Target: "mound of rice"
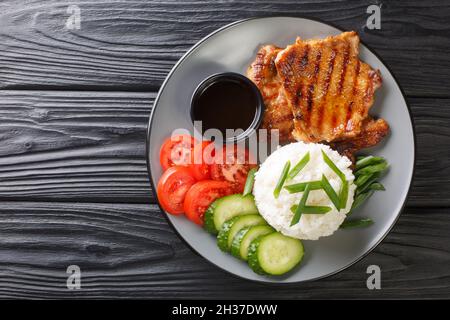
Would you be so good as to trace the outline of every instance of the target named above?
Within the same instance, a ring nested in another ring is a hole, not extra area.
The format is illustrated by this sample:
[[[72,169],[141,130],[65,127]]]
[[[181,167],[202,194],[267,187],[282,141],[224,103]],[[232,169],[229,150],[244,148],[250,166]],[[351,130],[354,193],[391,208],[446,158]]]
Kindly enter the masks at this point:
[[[346,157],[341,155],[326,145],[311,143],[296,142],[280,147],[265,160],[256,174],[253,192],[259,212],[270,225],[283,234],[300,239],[313,240],[333,234],[339,227],[344,220],[351,207],[355,190],[354,176],[350,167],[353,163]],[[333,209],[325,214],[302,214],[300,222],[293,226],[289,226],[294,214],[290,211],[291,206],[300,202],[303,192],[291,194],[283,188],[278,198],[274,197],[273,192],[279,179],[285,163],[290,160],[291,168],[301,160],[306,153],[310,151],[310,161],[294,179],[285,182],[285,185],[316,180],[321,180],[323,174],[327,177],[334,190],[338,193],[342,184],[341,180],[323,160],[322,149],[339,169],[344,173],[349,184],[349,194],[346,207],[338,211],[323,190],[311,190],[306,205],[328,206]]]

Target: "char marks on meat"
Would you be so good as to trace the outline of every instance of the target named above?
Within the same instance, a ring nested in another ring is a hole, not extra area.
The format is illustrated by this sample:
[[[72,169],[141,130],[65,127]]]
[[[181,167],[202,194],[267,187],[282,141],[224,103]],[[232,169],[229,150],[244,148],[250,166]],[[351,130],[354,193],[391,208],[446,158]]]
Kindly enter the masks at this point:
[[[255,60],[248,70],[247,75],[259,88],[263,96],[266,107],[262,127],[268,129],[280,129],[280,142],[287,142],[295,140],[310,142],[320,142],[329,144],[340,152],[351,157],[357,150],[375,145],[389,132],[389,126],[384,119],[375,120],[370,117],[369,110],[373,104],[375,90],[382,85],[381,73],[359,59],[359,38],[356,32],[346,32],[339,35],[322,39],[304,40],[297,38],[296,42],[284,49],[271,45],[263,46],[258,52]]]
[[[274,129],[278,129],[281,143],[292,141],[293,119],[292,111],[288,104],[281,86],[280,78],[275,66],[275,59],[277,55],[282,49],[272,45],[265,45],[258,52],[255,60],[250,66],[247,72],[247,76],[257,85],[263,97],[265,105],[265,111],[261,127],[269,130]]]

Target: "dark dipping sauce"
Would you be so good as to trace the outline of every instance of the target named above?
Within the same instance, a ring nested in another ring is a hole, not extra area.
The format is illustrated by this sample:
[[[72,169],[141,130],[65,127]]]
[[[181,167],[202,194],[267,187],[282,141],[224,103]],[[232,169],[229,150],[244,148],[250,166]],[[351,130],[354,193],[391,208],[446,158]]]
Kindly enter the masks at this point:
[[[258,89],[250,80],[239,74],[231,73],[225,73],[212,76],[208,78],[200,84],[193,96],[191,108],[191,116],[193,121],[202,121],[202,130],[217,129],[221,131],[224,138],[227,138],[226,133],[226,129],[242,129],[245,131],[249,129],[256,129],[259,124],[262,113],[263,104],[261,96]]]

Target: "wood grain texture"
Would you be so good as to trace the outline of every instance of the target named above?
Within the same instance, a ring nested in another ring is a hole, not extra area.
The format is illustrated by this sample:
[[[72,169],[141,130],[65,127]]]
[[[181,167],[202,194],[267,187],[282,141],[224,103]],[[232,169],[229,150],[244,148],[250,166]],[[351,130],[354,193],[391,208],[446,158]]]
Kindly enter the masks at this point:
[[[336,24],[345,30],[358,30],[362,39],[380,55],[392,69],[409,95],[449,97],[450,59],[450,30],[448,26],[450,3],[436,0],[424,2],[417,0],[405,2],[391,1],[382,3],[382,30],[368,30],[365,26],[367,17],[366,8],[375,2],[371,0],[309,1],[286,0],[282,1],[157,1],[138,0],[128,1],[76,1],[81,10],[81,30],[66,30],[65,24],[69,16],[66,11],[69,3],[53,0],[34,0],[26,1],[4,0],[0,5],[0,88],[15,89],[55,89],[124,90],[139,91],[156,90],[176,61],[196,42],[219,27],[240,19],[272,15],[289,15],[319,18]]]
[[[69,15],[66,11],[71,1],[45,0],[2,0],[0,4],[0,202],[0,298],[207,298],[258,299],[356,298],[450,298],[450,149],[450,82],[450,30],[448,22],[450,3],[439,1],[306,0],[258,1],[122,0],[76,1],[81,9],[81,30],[66,30],[65,24]],[[174,63],[196,42],[221,26],[240,19],[270,15],[310,16],[334,23],[344,29],[358,31],[363,39],[391,68],[408,95],[414,118],[417,136],[417,161],[415,178],[407,207],[393,230],[377,249],[351,268],[330,278],[299,285],[269,286],[237,279],[213,266],[190,250],[174,233],[154,203],[145,166],[145,137],[147,121],[156,92]],[[370,31],[365,28],[367,6],[382,1],[382,29]],[[74,291],[66,289],[66,267],[73,263],[82,268],[82,290]],[[373,263],[382,268],[382,290],[369,291],[366,287],[366,267]]]
[[[192,252],[177,238],[155,205],[127,204],[98,204],[19,202],[1,202],[0,215],[0,297],[57,298],[222,298],[245,299],[366,298],[447,298],[450,293],[450,233],[450,209],[407,209],[391,233],[376,250],[358,263],[340,274],[321,280],[298,285],[279,285],[269,286],[238,279],[220,270]],[[382,272],[382,289],[370,291],[366,287],[366,267],[372,264],[380,265]],[[66,289],[66,267],[73,264],[80,266],[82,273],[81,291]]]
[[[75,92],[53,91],[0,91],[0,200],[59,201],[154,203],[148,181],[145,160],[145,138],[147,121],[155,95],[151,93]],[[450,206],[450,151],[447,147],[450,143],[450,99],[426,99],[412,98],[410,102],[415,120],[417,135],[417,165],[415,179],[408,205],[417,206]]]
[[[155,94],[143,93],[132,93],[70,92],[38,92],[22,91],[10,92],[0,91],[0,199],[41,200],[57,201],[68,200],[72,201],[141,202],[147,203],[151,201],[151,195],[145,161],[145,140],[148,118]]]

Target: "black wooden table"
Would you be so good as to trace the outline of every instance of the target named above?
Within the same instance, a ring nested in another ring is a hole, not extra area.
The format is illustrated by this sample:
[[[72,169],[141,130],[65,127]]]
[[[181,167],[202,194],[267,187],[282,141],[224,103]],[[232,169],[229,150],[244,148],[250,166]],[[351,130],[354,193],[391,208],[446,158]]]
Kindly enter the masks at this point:
[[[112,1],[2,0],[0,7],[0,298],[268,298],[450,298],[450,1],[383,1],[311,1],[152,1],[148,0]],[[347,30],[356,30],[364,41],[379,54],[392,69],[406,93],[414,118],[417,137],[417,162],[415,178],[407,205],[394,229],[376,250],[358,263],[340,274],[318,281],[297,285],[267,286],[237,279],[221,271],[190,251],[174,233],[155,204],[149,185],[144,152],[147,120],[157,91],[171,68],[183,53],[208,33],[234,20],[275,14],[309,16],[331,22]],[[368,290],[366,268],[372,264],[380,265],[382,272],[382,290]],[[367,6],[381,3],[381,30],[369,30],[366,26]],[[69,290],[66,285],[68,265],[78,265],[82,270],[81,290]],[[68,4],[76,4],[81,12],[80,28],[67,22],[77,11]]]

